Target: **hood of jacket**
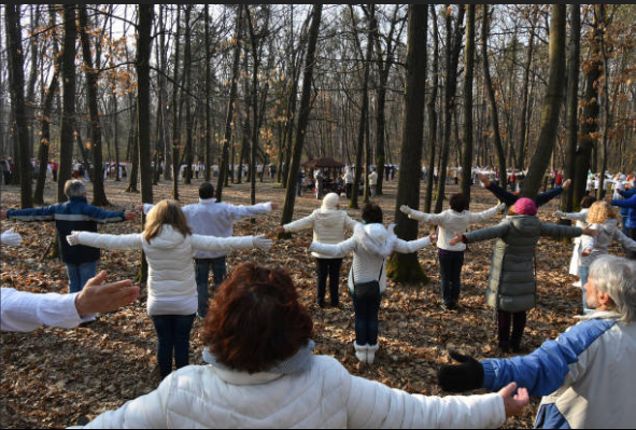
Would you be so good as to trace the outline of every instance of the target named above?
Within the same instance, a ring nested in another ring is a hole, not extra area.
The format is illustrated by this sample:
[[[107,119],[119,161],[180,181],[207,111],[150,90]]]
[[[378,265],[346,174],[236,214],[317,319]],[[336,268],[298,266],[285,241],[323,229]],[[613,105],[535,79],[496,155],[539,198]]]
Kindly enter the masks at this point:
[[[395,224],[391,225],[387,228],[380,224],[375,224],[360,224],[355,228],[354,235],[356,239],[367,252],[386,258],[392,254],[398,238],[394,232]]]
[[[165,249],[170,249],[175,248],[182,244],[186,238],[181,232],[175,229],[169,225],[164,225],[161,230],[157,236],[150,240],[149,245],[154,248]]]

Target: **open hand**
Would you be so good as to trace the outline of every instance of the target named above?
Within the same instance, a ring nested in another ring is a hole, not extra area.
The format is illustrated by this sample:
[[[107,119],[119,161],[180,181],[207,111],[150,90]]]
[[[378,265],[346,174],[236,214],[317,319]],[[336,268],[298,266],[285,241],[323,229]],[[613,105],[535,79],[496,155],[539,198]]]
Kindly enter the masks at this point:
[[[301,237],[298,237],[297,240],[298,245],[308,249],[311,247],[312,242],[307,240],[305,240]]]
[[[491,183],[490,179],[485,175],[481,173],[479,173],[478,176],[479,180],[483,183],[486,188],[490,187]]]
[[[454,238],[450,240],[449,244],[452,246],[454,246],[461,242],[462,242],[462,235],[456,233]]]
[[[67,242],[72,246],[75,246],[80,244],[79,235],[80,237],[80,232],[76,231],[72,231],[71,235],[67,235],[66,238]]]
[[[79,315],[84,316],[100,313],[105,313],[114,311],[137,300],[140,291],[139,286],[133,286],[132,280],[126,280],[108,284],[104,284],[107,274],[104,270],[95,277],[89,280],[81,292],[76,296],[75,305]]]
[[[267,239],[265,235],[261,235],[259,236],[255,236],[253,239],[253,246],[260,249],[265,250],[269,250],[273,244],[272,240]]]
[[[20,246],[22,242],[21,235],[18,233],[16,233],[14,228],[12,228],[5,232],[0,235],[0,241],[2,245],[15,246]]]
[[[7,212],[9,211],[5,210],[0,210],[0,219],[3,220],[7,218]]]
[[[276,203],[271,203],[272,212],[273,211],[277,210],[279,209],[279,205]]]
[[[284,227],[280,226],[279,226],[275,228],[274,231],[277,234],[281,234],[285,233],[285,231]]]
[[[569,179],[565,181],[562,187],[564,190],[568,190],[572,183],[572,181],[573,180]]]
[[[125,220],[134,220],[138,217],[136,213],[126,210],[124,216]],[[142,209],[143,211],[143,206]]]

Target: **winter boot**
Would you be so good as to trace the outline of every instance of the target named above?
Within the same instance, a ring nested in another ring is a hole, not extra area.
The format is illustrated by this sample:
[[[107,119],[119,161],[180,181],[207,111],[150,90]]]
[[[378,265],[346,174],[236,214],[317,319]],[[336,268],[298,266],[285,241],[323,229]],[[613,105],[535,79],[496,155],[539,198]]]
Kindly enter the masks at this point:
[[[379,344],[376,344],[372,346],[368,346],[367,360],[367,364],[371,365],[374,363],[375,357],[376,352],[379,350]]]
[[[360,361],[366,363],[367,361],[368,345],[365,345],[361,346],[354,342],[355,354],[356,358]]]

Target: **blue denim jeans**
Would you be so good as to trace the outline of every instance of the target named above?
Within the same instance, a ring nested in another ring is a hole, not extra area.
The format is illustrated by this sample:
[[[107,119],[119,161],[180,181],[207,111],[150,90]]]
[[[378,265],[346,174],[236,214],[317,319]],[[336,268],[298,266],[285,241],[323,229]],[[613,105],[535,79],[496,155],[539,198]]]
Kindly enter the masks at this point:
[[[203,318],[206,316],[209,297],[209,278],[210,266],[212,269],[214,280],[215,288],[217,288],[224,282],[227,277],[226,257],[222,257],[215,259],[196,259],[196,277],[198,296],[198,312],[199,317]]]
[[[69,280],[69,293],[73,293],[80,292],[90,279],[96,276],[97,262],[93,262],[78,264],[74,264],[66,263]]]
[[[158,343],[157,355],[162,379],[169,375],[172,371],[173,354],[177,370],[189,364],[189,344],[190,334],[194,320],[195,314],[185,316],[179,315],[168,315],[152,316],[159,342]]]
[[[381,298],[381,293],[376,298],[363,300],[357,299],[353,295],[353,300],[355,316],[355,323],[356,343],[359,345],[366,345],[375,346],[378,342],[379,313]]]

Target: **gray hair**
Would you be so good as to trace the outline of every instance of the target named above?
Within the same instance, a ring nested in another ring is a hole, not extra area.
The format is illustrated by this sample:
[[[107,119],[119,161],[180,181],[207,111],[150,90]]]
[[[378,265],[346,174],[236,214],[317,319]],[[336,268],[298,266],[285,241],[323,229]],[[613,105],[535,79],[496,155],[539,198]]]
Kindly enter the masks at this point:
[[[68,180],[65,184],[64,189],[64,193],[69,199],[75,197],[79,197],[83,196],[86,192],[86,187],[83,181],[79,180]]]
[[[627,324],[636,321],[636,263],[627,259],[613,256],[604,256],[599,258],[591,265],[589,277],[593,279],[595,288],[599,291],[608,294],[615,304],[615,310],[622,316],[621,320]]]

